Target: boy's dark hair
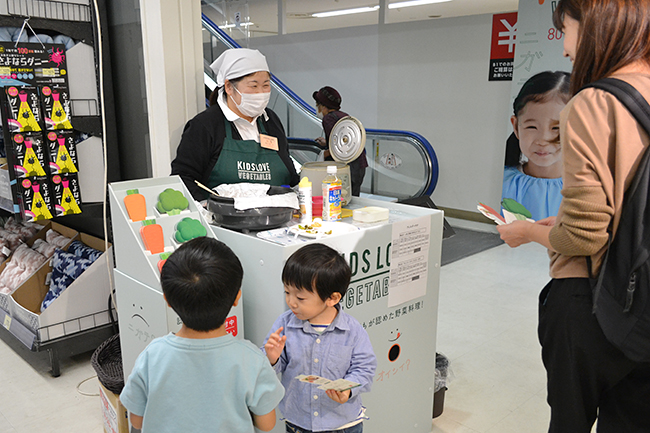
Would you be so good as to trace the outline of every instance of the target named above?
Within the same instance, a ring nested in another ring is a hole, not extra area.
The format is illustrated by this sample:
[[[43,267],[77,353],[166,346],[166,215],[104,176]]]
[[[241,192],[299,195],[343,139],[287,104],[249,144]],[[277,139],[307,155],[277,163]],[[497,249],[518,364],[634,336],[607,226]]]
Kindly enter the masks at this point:
[[[311,292],[316,292],[323,301],[329,299],[333,293],[338,292],[343,297],[347,291],[351,276],[351,269],[341,254],[337,251],[326,245],[318,243],[310,243],[293,253],[288,259],[283,269],[282,276],[282,281],[284,285]]]
[[[178,315],[186,326],[193,330],[206,332],[219,328],[225,321],[226,317],[234,303],[241,286],[243,271],[240,261],[231,249],[223,243],[215,239],[207,237],[199,237],[183,243],[166,261],[161,271],[161,283],[163,292],[170,306]]]

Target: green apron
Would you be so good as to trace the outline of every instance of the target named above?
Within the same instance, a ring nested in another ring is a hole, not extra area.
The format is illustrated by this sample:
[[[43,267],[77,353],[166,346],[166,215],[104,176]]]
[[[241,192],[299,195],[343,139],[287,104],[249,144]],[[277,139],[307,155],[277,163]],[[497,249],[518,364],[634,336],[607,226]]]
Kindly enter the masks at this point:
[[[232,127],[231,122],[225,120],[226,135],[221,152],[217,161],[211,171],[207,186],[213,188],[221,184],[228,184],[245,182],[252,183],[263,183],[277,186],[290,184],[290,172],[280,157],[277,151],[260,147],[260,143],[253,140],[237,140],[232,138]],[[261,134],[267,134],[264,125],[258,116],[258,127]]]

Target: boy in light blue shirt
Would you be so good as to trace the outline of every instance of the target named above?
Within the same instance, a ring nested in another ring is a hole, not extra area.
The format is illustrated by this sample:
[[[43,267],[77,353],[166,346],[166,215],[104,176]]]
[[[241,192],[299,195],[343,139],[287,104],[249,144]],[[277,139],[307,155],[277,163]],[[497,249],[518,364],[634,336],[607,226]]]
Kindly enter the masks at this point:
[[[206,236],[187,241],[168,258],[162,269],[161,283],[165,300],[184,322],[179,332],[156,339],[140,354],[120,396],[121,401],[130,414],[131,424],[145,433],[211,432],[254,433],[254,426],[263,431],[270,431],[276,423],[275,408],[284,395],[284,391],[268,361],[251,342],[236,339],[225,331],[225,320],[232,306],[236,306],[241,296],[242,267],[236,255],[223,243]]]
[[[310,243],[290,256],[285,265],[282,273],[286,302],[290,309],[276,320],[264,344],[264,351],[275,371],[282,374],[282,382],[287,392],[279,407],[286,420],[286,432],[295,433],[328,432],[347,433],[362,433],[364,416],[360,393],[370,391],[377,363],[368,335],[360,323],[344,312],[339,304],[349,285],[351,272],[346,260],[335,250],[320,243]],[[343,379],[359,383],[358,387],[344,391],[322,390],[315,385],[297,380],[298,375],[308,375],[320,376],[330,380]]]

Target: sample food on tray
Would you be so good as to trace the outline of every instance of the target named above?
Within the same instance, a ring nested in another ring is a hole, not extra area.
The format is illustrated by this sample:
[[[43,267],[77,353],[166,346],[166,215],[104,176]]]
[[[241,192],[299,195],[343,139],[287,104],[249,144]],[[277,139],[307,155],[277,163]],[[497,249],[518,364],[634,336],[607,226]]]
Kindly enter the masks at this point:
[[[319,233],[328,235],[332,233],[332,230],[324,231],[319,231],[320,228],[321,230],[322,224],[320,219],[314,219],[311,224],[300,224],[298,225],[298,229],[304,231],[305,233],[312,234],[319,234]]]

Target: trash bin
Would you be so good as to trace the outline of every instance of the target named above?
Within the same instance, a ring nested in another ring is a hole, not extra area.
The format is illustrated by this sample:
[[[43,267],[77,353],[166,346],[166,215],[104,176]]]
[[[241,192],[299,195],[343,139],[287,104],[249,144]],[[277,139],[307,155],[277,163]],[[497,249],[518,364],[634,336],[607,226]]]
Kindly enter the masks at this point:
[[[110,391],[118,395],[120,394],[124,386],[124,376],[119,333],[112,336],[101,344],[95,351],[91,358],[91,364],[97,374],[99,382]]]
[[[439,353],[436,353],[436,364],[434,386],[434,397],[432,418],[436,418],[442,414],[444,406],[444,400],[445,392],[447,389],[447,383],[449,375],[449,361],[447,357]]]

